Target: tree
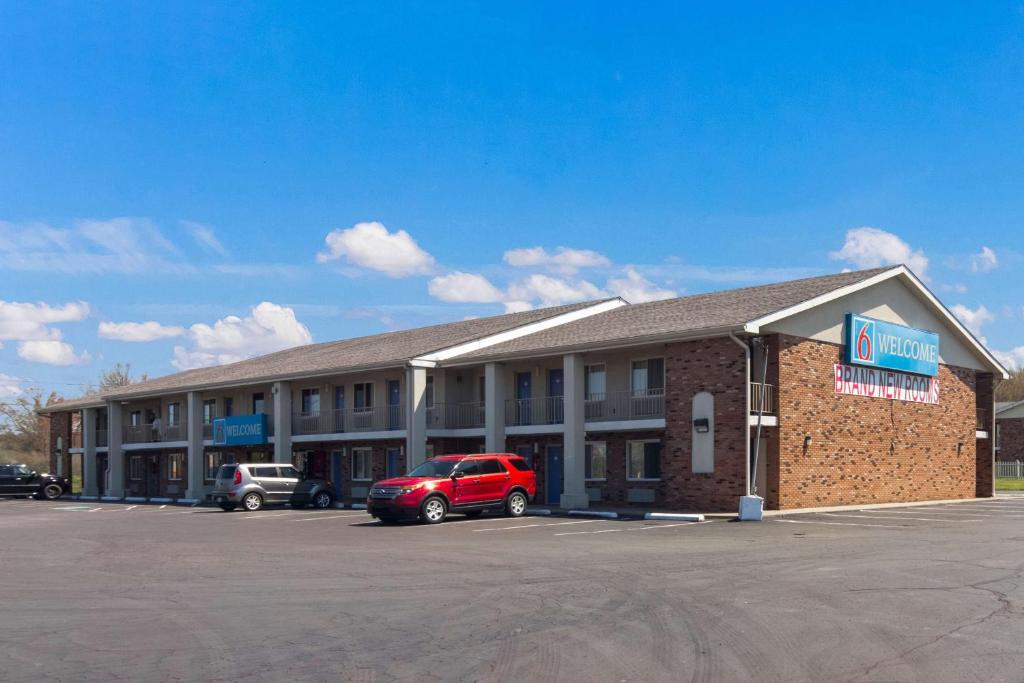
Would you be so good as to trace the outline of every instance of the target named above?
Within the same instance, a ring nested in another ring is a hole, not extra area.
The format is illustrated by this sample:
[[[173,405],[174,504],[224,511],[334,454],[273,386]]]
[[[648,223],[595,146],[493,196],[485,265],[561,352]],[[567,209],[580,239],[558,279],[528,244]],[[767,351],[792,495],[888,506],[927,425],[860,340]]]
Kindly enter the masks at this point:
[[[4,460],[14,459],[45,471],[49,466],[49,456],[47,452],[48,436],[48,420],[40,418],[36,411],[45,405],[48,406],[64,400],[53,391],[44,399],[40,389],[30,389],[27,396],[0,403],[0,451]]]
[[[1024,368],[1021,368],[1010,372],[1010,378],[999,383],[996,389],[995,396],[995,401],[1007,402],[1024,400]]]
[[[149,378],[145,374],[141,375],[137,380],[133,380],[131,376],[131,365],[118,362],[109,370],[101,372],[99,386],[100,390],[129,385],[137,381],[145,381]]]

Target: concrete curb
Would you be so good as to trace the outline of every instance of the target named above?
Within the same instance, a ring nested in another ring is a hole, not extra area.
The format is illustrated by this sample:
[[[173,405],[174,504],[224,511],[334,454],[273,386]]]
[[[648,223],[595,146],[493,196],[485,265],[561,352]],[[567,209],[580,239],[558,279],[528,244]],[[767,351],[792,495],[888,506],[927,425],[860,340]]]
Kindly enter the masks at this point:
[[[666,513],[647,513],[643,516],[645,520],[663,520],[689,522],[701,522],[705,521],[705,516],[701,514]]]
[[[367,509],[367,505],[366,504],[362,504],[356,503],[357,504],[352,504],[350,505],[350,509],[357,510],[363,510]]]
[[[100,499],[96,496],[85,496],[81,495],[76,498],[76,499],[82,501],[96,501]]]
[[[183,498],[185,499],[177,499],[176,504],[180,505],[195,506],[199,505],[202,501],[198,499]]]
[[[111,496],[103,496],[100,500],[107,502],[119,502],[123,501],[132,502],[145,502],[146,498],[127,498]]]
[[[532,516],[548,516],[552,515],[551,510],[545,509],[536,509],[526,508],[526,514]]]
[[[570,510],[568,513],[569,516],[573,516],[596,517],[610,519],[618,519],[619,517],[618,513],[594,510]]]
[[[170,498],[160,497],[155,497],[150,499],[149,497],[148,502],[152,503],[163,504],[168,504],[174,502],[174,500]]]

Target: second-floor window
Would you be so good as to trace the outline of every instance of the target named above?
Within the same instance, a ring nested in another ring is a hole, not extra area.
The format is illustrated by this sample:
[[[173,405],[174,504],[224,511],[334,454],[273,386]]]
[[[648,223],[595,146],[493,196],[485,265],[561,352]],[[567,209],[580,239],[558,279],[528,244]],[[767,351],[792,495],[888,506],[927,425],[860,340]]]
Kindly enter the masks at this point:
[[[586,365],[585,372],[585,394],[587,399],[603,399],[606,392],[606,369],[604,364]]]
[[[180,425],[180,403],[175,402],[168,404],[168,426]]]
[[[142,414],[140,410],[135,410],[130,413],[130,426],[135,427],[141,426],[142,422]]]
[[[320,390],[317,388],[303,389],[301,393],[301,412],[305,415],[312,415],[320,413]]]
[[[356,411],[369,411],[373,406],[373,383],[357,383],[354,387],[355,392],[354,397],[354,407]]]
[[[211,399],[209,400],[204,400],[203,405],[203,424],[208,425],[212,423],[216,415],[216,399]]]
[[[344,410],[345,406],[345,390],[344,386],[336,386],[334,394],[334,408],[337,410]]]
[[[263,392],[257,392],[252,395],[252,414],[260,414],[265,413],[265,400]]]
[[[434,404],[434,376],[427,376],[426,380],[425,397],[426,406],[431,409]]]
[[[632,393],[637,396],[643,396],[663,391],[665,386],[664,377],[664,358],[652,358],[643,360],[636,360],[632,362],[631,381]]]
[[[233,416],[233,398],[224,398],[224,416],[228,417]]]

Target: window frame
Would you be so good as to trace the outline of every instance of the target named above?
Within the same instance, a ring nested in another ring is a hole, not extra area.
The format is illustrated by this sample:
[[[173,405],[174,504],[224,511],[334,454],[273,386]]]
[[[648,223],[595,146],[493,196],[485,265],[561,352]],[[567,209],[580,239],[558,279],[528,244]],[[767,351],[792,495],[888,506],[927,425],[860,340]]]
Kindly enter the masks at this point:
[[[585,461],[584,465],[585,473],[585,481],[602,482],[607,481],[608,463],[608,446],[606,441],[594,440],[585,442]],[[591,449],[596,445],[600,445],[604,451],[604,476],[600,477],[586,476],[587,469],[592,470],[592,454],[589,458],[586,451],[589,446]],[[589,463],[591,466],[588,468]]]
[[[661,360],[661,385],[660,390],[664,395],[666,383],[666,379],[665,356],[652,355],[644,357],[630,358],[629,365],[629,374],[630,396],[636,398],[650,396],[651,389],[650,382],[650,369],[649,364],[651,360]],[[638,395],[634,382],[634,365],[641,362],[647,364],[646,371],[646,386],[643,394]]]
[[[627,482],[658,482],[662,481],[662,475],[656,478],[644,477],[630,477],[630,460],[632,444],[641,444],[656,443],[661,445],[661,451],[659,455],[659,474],[662,470],[661,456],[664,454],[664,445],[661,439],[636,439],[626,441],[625,465]],[[643,464],[646,469],[646,460]]]
[[[202,419],[202,425],[212,425],[213,421],[217,417],[216,412],[216,406],[217,402],[216,399],[205,399],[202,406],[203,410]]]
[[[222,465],[232,463],[227,463],[224,451],[215,450],[204,451],[204,482],[216,481],[216,475]],[[211,477],[210,462],[218,463],[213,467]]]
[[[372,412],[374,405],[374,383],[372,382],[360,382],[354,383],[353,392],[353,412]],[[362,393],[363,397],[363,405],[359,406],[360,389],[363,389]]]
[[[129,480],[134,481],[141,481],[143,478],[144,469],[143,462],[143,456],[139,455],[130,455],[128,464]]]
[[[585,382],[584,393],[585,400],[601,400],[607,398],[608,391],[607,388],[607,379],[608,371],[606,362],[599,362],[585,365],[584,370],[584,378]],[[604,390],[600,392],[592,392],[590,376],[593,368],[599,368],[604,380]]]
[[[181,403],[176,401],[177,402],[171,402],[167,404],[167,427],[177,426],[181,426]]]
[[[252,392],[250,401],[251,407],[251,415],[266,414],[266,393],[261,391],[262,392]],[[256,406],[258,400],[262,405],[262,410],[257,410]]]
[[[373,481],[372,464],[373,449],[370,447],[353,447],[350,451],[350,479],[354,482],[358,482]],[[368,476],[356,476],[356,460],[361,457],[365,457],[365,468],[359,468],[367,470],[360,473]]]
[[[300,390],[300,411],[301,415],[306,417],[318,415],[321,411],[322,406],[321,401],[321,393],[319,387],[308,387]],[[315,397],[316,409],[312,410],[313,398]],[[307,410],[307,399],[309,400],[310,408]]]
[[[167,457],[167,481],[183,481],[185,453],[170,453]]]

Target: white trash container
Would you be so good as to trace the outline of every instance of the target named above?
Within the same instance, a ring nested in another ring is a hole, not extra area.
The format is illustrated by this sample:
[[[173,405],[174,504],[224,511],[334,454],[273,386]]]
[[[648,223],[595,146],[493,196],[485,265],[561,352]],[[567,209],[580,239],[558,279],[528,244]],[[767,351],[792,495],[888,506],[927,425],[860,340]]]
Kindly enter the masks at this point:
[[[740,498],[739,515],[739,521],[762,521],[763,517],[763,498],[756,496],[744,496]]]

